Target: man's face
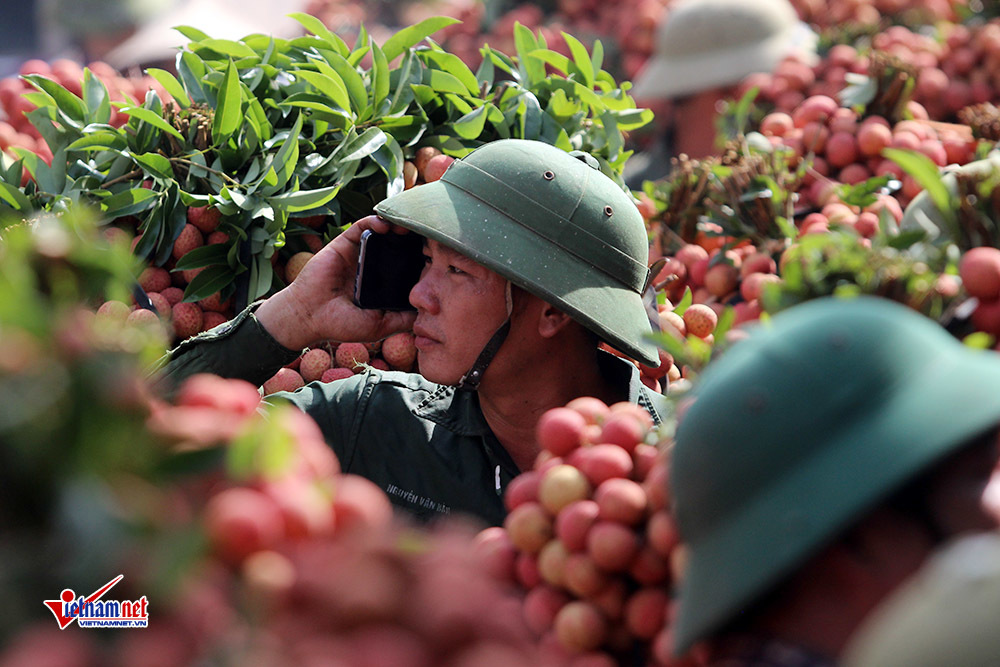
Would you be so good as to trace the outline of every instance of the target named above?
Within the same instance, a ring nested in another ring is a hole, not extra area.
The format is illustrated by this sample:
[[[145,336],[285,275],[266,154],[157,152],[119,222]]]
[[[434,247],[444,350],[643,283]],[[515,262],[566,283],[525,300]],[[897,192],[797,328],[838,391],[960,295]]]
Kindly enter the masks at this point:
[[[420,373],[430,381],[442,384],[457,384],[464,373],[469,370],[492,335],[503,323],[507,316],[506,295],[506,279],[451,249],[433,240],[427,240],[424,246],[425,266],[418,282],[411,291],[409,297],[410,302],[417,310],[414,332]]]

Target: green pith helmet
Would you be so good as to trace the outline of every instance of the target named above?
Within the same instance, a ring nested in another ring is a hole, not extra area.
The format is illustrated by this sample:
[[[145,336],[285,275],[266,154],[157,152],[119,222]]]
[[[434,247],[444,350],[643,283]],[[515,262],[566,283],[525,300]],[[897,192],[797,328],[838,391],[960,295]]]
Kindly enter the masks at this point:
[[[416,187],[384,200],[374,208],[379,216],[458,251],[567,313],[615,348],[648,365],[657,366],[660,360],[655,346],[647,337],[652,328],[640,297],[648,279],[648,242],[642,218],[629,195],[597,168],[595,159],[575,156],[544,142],[514,139],[489,142],[451,165],[439,181]]]
[[[971,438],[1000,423],[1000,355],[965,347],[936,323],[896,303],[870,296],[847,300],[830,297],[807,302],[781,313],[707,369],[695,393],[695,400],[679,424],[672,456],[671,485],[679,530],[688,550],[687,568],[680,584],[675,650],[681,652],[720,629],[888,495]]]

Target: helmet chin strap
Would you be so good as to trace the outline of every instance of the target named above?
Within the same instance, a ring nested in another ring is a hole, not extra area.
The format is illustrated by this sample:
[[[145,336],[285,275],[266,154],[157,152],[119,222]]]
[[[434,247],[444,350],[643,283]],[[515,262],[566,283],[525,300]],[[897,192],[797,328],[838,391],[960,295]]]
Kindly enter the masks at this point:
[[[509,333],[511,322],[511,316],[513,308],[512,301],[511,282],[507,280],[505,293],[507,316],[504,322],[495,332],[488,341],[472,366],[462,377],[456,387],[461,390],[474,391],[478,390],[479,385],[486,369],[493,359]]]

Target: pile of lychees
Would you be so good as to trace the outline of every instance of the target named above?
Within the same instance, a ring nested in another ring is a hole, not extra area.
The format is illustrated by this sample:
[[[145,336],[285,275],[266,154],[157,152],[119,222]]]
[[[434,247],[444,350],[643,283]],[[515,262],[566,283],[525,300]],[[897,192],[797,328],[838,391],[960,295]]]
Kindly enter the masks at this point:
[[[525,589],[523,616],[549,658],[569,664],[612,665],[635,659],[637,664],[681,665],[671,654],[671,583],[679,563],[677,530],[669,511],[666,458],[651,417],[642,407],[624,402],[608,406],[596,398],[582,397],[544,414],[537,425],[537,438],[542,450],[533,469],[515,478],[506,491],[505,502],[510,512],[502,528],[490,528],[480,534],[478,548],[496,577]]]

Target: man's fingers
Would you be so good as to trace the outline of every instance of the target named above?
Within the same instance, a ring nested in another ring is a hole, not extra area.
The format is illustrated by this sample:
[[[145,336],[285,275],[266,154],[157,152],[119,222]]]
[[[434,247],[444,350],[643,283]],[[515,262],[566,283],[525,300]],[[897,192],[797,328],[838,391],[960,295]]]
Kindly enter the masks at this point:
[[[386,312],[383,318],[380,338],[402,331],[412,329],[417,313],[414,311],[393,311]]]

